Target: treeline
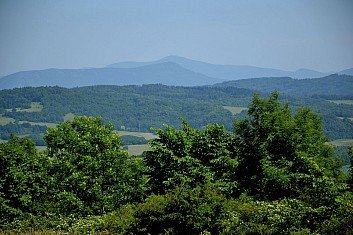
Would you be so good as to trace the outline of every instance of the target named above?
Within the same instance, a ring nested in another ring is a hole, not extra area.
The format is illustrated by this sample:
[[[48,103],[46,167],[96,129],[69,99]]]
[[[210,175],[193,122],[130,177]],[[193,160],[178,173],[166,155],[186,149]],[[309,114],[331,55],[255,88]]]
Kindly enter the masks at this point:
[[[77,88],[70,89],[54,87],[26,88],[0,91],[0,114],[18,121],[39,122],[51,122],[55,123],[62,122],[65,115],[71,113],[80,116],[102,116],[104,120],[110,120],[117,130],[141,131],[149,132],[151,127],[162,127],[163,122],[175,127],[180,125],[179,117],[184,117],[192,126],[203,128],[209,123],[223,123],[227,130],[231,130],[234,116],[222,106],[235,106],[246,107],[251,101],[253,90],[230,87],[179,87],[160,85],[144,85],[142,86],[100,86]],[[352,105],[344,104],[337,104],[326,101],[325,97],[315,95],[311,97],[283,96],[282,100],[287,100],[295,110],[302,106],[306,106],[323,116],[324,133],[331,139],[353,138],[353,123],[349,118],[353,117]],[[44,107],[40,112],[14,112],[13,108],[29,108],[32,102],[39,102]],[[264,92],[261,97],[268,95]],[[334,96],[339,99],[339,94]]]
[[[352,96],[353,82],[353,76],[345,75],[332,74],[325,77],[318,78],[302,79],[295,79],[288,77],[265,77],[246,79],[231,81],[227,81],[219,84],[213,85],[220,87],[234,87],[252,89],[257,91],[266,92],[272,92],[273,90],[290,95],[298,96],[302,96],[325,95],[325,96],[332,95],[332,96],[339,95]]]
[[[47,130],[47,126],[35,125],[31,125],[31,124],[27,122],[19,124],[20,123],[11,123],[4,125],[0,125],[0,138],[3,140],[9,140],[11,135],[15,133],[21,134],[22,135],[26,135],[39,136]],[[40,141],[37,137],[38,141],[37,145],[43,145],[42,138]]]
[[[236,120],[231,132],[222,125],[210,124],[201,129],[193,127],[183,119],[179,129],[168,125],[154,130],[159,137],[150,142],[151,150],[144,153],[142,157],[129,158],[122,148],[121,139],[111,124],[105,125],[100,117],[77,117],[73,120],[48,129],[44,137],[48,147],[45,152],[38,153],[33,142],[27,138],[12,136],[9,142],[0,144],[0,221],[1,232],[42,231],[46,233],[163,234],[351,234],[353,230],[353,173],[345,174],[340,171],[342,160],[333,157],[333,148],[326,144],[327,139],[324,135],[320,117],[308,108],[301,108],[294,115],[289,105],[280,103],[276,92],[265,99],[255,96],[248,109],[248,118]]]

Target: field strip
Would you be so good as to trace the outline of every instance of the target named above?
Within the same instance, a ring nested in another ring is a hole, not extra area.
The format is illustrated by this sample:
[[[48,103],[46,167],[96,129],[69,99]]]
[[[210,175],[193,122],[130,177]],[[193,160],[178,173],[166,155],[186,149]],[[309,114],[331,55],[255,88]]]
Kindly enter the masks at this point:
[[[353,100],[327,100],[327,101],[337,104],[342,104],[353,105]]]
[[[19,121],[19,124],[28,123],[32,125],[46,126],[49,127],[56,127],[57,125],[57,123],[41,122],[35,122],[23,121]]]
[[[154,133],[140,132],[136,132],[122,131],[118,131],[119,136],[124,136],[128,135],[132,136],[143,137],[147,140],[151,140],[157,138],[157,135],[153,134]]]
[[[150,150],[150,149],[149,145],[145,144],[141,145],[128,145],[128,150],[127,150],[129,154],[129,156],[135,156],[140,155],[145,151]]]
[[[15,122],[15,119],[2,116],[4,115],[2,113],[0,116],[0,125],[4,125]]]
[[[353,139],[339,139],[335,140],[327,143],[334,145],[335,146],[353,146]]]
[[[230,111],[233,115],[240,114],[242,111],[247,110],[249,109],[245,107],[233,106],[223,106],[223,108]]]

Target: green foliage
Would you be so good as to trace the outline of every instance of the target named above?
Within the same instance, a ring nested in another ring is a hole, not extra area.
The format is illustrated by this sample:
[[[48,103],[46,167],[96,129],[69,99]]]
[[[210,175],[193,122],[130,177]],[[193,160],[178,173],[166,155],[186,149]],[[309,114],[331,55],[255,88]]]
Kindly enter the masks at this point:
[[[77,117],[48,129],[44,137],[48,147],[46,151],[38,153],[33,142],[26,138],[11,137],[10,142],[0,144],[0,233],[18,233],[27,232],[77,234],[268,234],[353,234],[353,219],[352,168],[349,175],[342,174],[340,170],[342,163],[338,157],[333,158],[333,148],[326,143],[328,139],[324,136],[320,117],[309,109],[301,108],[293,114],[288,105],[279,102],[278,93],[273,93],[265,100],[256,95],[248,110],[248,118],[235,121],[234,132],[228,131],[223,125],[209,124],[201,128],[194,128],[183,119],[179,129],[167,125],[155,129],[158,137],[150,142],[151,150],[145,152],[143,158],[130,158],[122,148],[121,139],[111,124],[105,125],[100,117]]]
[[[26,122],[21,124],[17,123],[9,123],[5,125],[0,126],[0,138],[4,140],[9,140],[11,135],[11,134],[22,135],[32,135],[39,136],[40,133],[44,133],[47,129],[47,127],[45,126],[36,125],[32,125]],[[35,140],[42,144],[43,140],[43,139],[36,138]]]
[[[322,224],[320,230],[320,234],[343,234],[352,234],[353,232],[353,195],[351,192],[347,192],[343,194],[336,198],[334,205],[335,205],[335,211],[332,215],[332,216],[326,219]]]
[[[351,164],[349,168],[349,185],[352,192],[353,192],[353,163],[352,165],[353,159],[353,146],[352,146],[350,147],[349,148],[349,157],[351,161]]]
[[[192,127],[184,120],[180,131],[170,126],[165,126],[165,130],[161,129],[156,129],[158,137],[150,143],[152,150],[144,153],[146,166],[149,167],[150,184],[154,193],[162,193],[169,189],[172,189],[180,185],[188,185],[193,187],[209,182],[214,184],[226,194],[234,196],[237,192],[237,182],[233,180],[238,164],[236,157],[234,154],[233,135],[223,127],[216,124],[212,125],[210,124],[206,126],[204,132]]]
[[[323,130],[321,124],[321,119],[307,108],[300,109],[294,117],[288,105],[279,103],[277,93],[272,93],[268,99],[261,99],[256,95],[248,111],[250,118],[245,120],[238,120],[234,126],[239,141],[239,170],[238,177],[241,187],[245,189],[258,198],[264,200],[275,200],[287,197],[292,198],[302,196],[312,203],[322,204],[329,203],[326,199],[333,197],[325,197],[327,191],[332,194],[337,193],[346,187],[335,179],[341,174],[340,169],[341,166],[339,161],[332,158],[333,154],[333,150],[331,146],[324,144],[328,140],[323,134]]]
[[[160,234],[164,233],[177,234],[199,234],[203,232],[209,232],[214,233],[218,230],[217,225],[217,221],[221,211],[222,203],[224,199],[215,189],[206,185],[202,187],[198,186],[194,188],[186,187],[178,187],[173,190],[168,192],[164,195],[152,195],[143,203],[138,204],[135,212],[136,224],[132,231],[135,234]]]
[[[37,153],[34,143],[27,138],[19,138],[15,136],[11,136],[10,142],[0,144],[0,215],[1,221],[11,220],[25,212],[31,212],[38,213],[42,211],[42,201],[46,199],[47,189],[49,182],[47,170],[50,163],[48,158],[42,155]]]
[[[178,117],[184,117],[193,127],[202,128],[209,123],[217,123],[224,124],[227,130],[231,130],[233,118],[232,113],[224,108],[237,106],[244,107],[248,105],[254,91],[232,87],[179,87],[159,85],[144,85],[142,86],[97,86],[67,89],[58,87],[51,87],[25,88],[0,91],[0,113],[7,121],[11,120],[35,122],[56,123],[64,121],[67,114],[83,116],[101,116],[106,120],[110,120],[115,126],[124,130],[149,132],[151,127],[162,127],[163,122],[175,127],[179,127]],[[340,95],[333,97],[321,95],[316,95],[311,97],[295,96],[283,96],[295,110],[303,105],[310,106],[316,112],[323,116],[323,123],[325,134],[332,139],[351,139],[353,131],[353,121],[348,118],[353,118],[353,110],[349,104],[336,104],[326,100],[352,99],[352,96]],[[27,109],[35,102],[43,107],[39,112],[16,112],[17,108]],[[23,135],[23,132],[12,132],[8,130],[13,127],[8,126],[5,131],[10,134]],[[242,116],[243,112],[235,116]],[[8,110],[13,108],[15,112]],[[14,123],[19,128],[19,124]]]
[[[252,201],[246,202],[239,200],[228,200],[223,207],[223,217],[220,221],[221,227],[221,234],[312,234],[320,228],[320,224],[325,220],[328,208],[322,207],[315,209],[296,199],[281,199],[283,200],[269,202],[263,201]]]
[[[104,126],[100,117],[95,118],[91,117],[76,117],[72,122],[68,121],[64,123],[59,124],[57,128],[49,128],[44,137],[48,146],[47,153],[52,159],[52,167],[50,173],[53,177],[52,193],[54,202],[54,207],[59,213],[66,214],[74,213],[79,215],[94,214],[102,214],[116,209],[125,203],[140,200],[143,196],[145,178],[142,176],[143,168],[141,164],[138,164],[133,160],[128,159],[127,153],[121,149],[121,140],[117,133],[113,131],[113,125]]]

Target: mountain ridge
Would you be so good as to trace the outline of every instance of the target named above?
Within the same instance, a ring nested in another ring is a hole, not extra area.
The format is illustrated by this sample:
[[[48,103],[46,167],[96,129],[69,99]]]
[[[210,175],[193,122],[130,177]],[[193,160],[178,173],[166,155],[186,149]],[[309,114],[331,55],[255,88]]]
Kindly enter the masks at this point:
[[[177,64],[169,62],[143,66],[135,68],[101,68],[79,69],[53,69],[26,71],[20,72],[6,76],[0,79],[0,89],[9,89],[23,87],[55,86],[59,86],[67,88],[88,86],[97,85],[132,85],[157,84],[187,86],[210,85],[224,80],[209,77],[205,75],[192,71],[188,70]]]
[[[329,75],[328,73],[322,73],[314,70],[306,69],[302,69],[295,71],[287,71],[278,69],[266,68],[259,67],[247,65],[227,65],[213,64],[195,60],[190,59],[178,56],[168,56],[154,61],[140,62],[136,62],[132,61],[128,62],[123,62],[111,64],[106,66],[112,68],[121,68],[125,67],[128,68],[159,63],[164,62],[171,62],[176,63],[187,69],[207,75],[207,76],[220,78],[226,80],[236,80],[249,78],[262,77],[283,77],[287,76],[289,77],[301,79],[306,78],[312,78],[321,77]]]
[[[61,69],[54,68],[41,70],[24,71],[0,77],[0,89],[9,89],[30,86],[34,87],[43,86],[60,86],[68,88],[96,85],[129,85],[158,84],[182,86],[195,86],[212,85],[226,81],[230,81],[255,78],[270,77],[289,77],[297,79],[318,78],[328,76],[329,74],[307,69],[300,69],[296,71],[287,71],[276,69],[258,67],[246,65],[218,65],[190,59],[178,56],[168,56],[158,60],[143,62],[122,62],[108,65],[102,68]],[[341,71],[337,74],[344,74],[353,75],[353,68]]]

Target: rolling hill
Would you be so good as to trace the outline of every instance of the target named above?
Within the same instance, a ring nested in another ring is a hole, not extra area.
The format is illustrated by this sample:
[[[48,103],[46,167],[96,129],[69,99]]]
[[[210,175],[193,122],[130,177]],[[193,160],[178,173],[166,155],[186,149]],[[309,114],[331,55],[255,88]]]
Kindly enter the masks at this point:
[[[323,77],[329,74],[318,72],[313,70],[305,69],[301,69],[293,72],[276,69],[255,67],[256,66],[240,65],[217,65],[189,59],[177,56],[169,56],[159,60],[147,62],[124,62],[112,64],[107,66],[109,68],[133,68],[141,66],[161,63],[166,62],[171,62],[176,63],[183,67],[192,71],[198,72],[207,75],[207,76],[219,78],[225,80],[234,80],[251,78],[262,77],[282,77],[287,76],[289,77],[302,79],[303,78],[312,78]]]
[[[290,95],[304,96],[319,95],[353,95],[353,76],[333,74],[328,76],[320,78],[306,79],[302,79],[300,80],[287,77],[268,77],[248,79],[233,81],[227,81],[220,84],[216,84],[215,86],[224,87],[234,87],[251,89],[256,90],[262,92],[270,92],[275,90],[281,93],[284,93]]]
[[[220,65],[207,63],[176,56],[169,56],[155,61],[143,62],[124,62],[112,64],[102,68],[62,69],[51,69],[27,71],[19,72],[5,76],[0,77],[0,89],[9,89],[23,87],[58,86],[67,88],[97,85],[131,85],[154,84],[159,84],[181,86],[196,86],[211,85],[227,81],[233,81],[228,84],[233,84],[235,80],[270,77],[283,79],[285,77],[299,79],[306,79],[304,83],[308,82],[307,78],[317,78],[327,76],[327,74],[312,70],[306,69],[302,69],[295,71],[288,71],[244,65]],[[338,74],[352,74],[352,69],[343,70]],[[268,84],[268,78],[258,83],[262,86]],[[238,84],[243,84],[252,83],[252,81],[246,82],[242,81]],[[296,85],[301,84],[301,82],[296,82]]]
[[[4,77],[0,79],[0,89],[9,89],[23,87],[57,86],[68,88],[89,86],[96,85],[131,85],[154,84],[185,86],[210,85],[224,80],[209,77],[205,75],[186,69],[175,63],[167,62],[154,64],[133,68],[103,68],[81,69],[51,69],[19,72]]]
[[[342,74],[349,75],[353,76],[353,68],[349,68],[349,69],[344,70],[338,73],[338,74]]]

